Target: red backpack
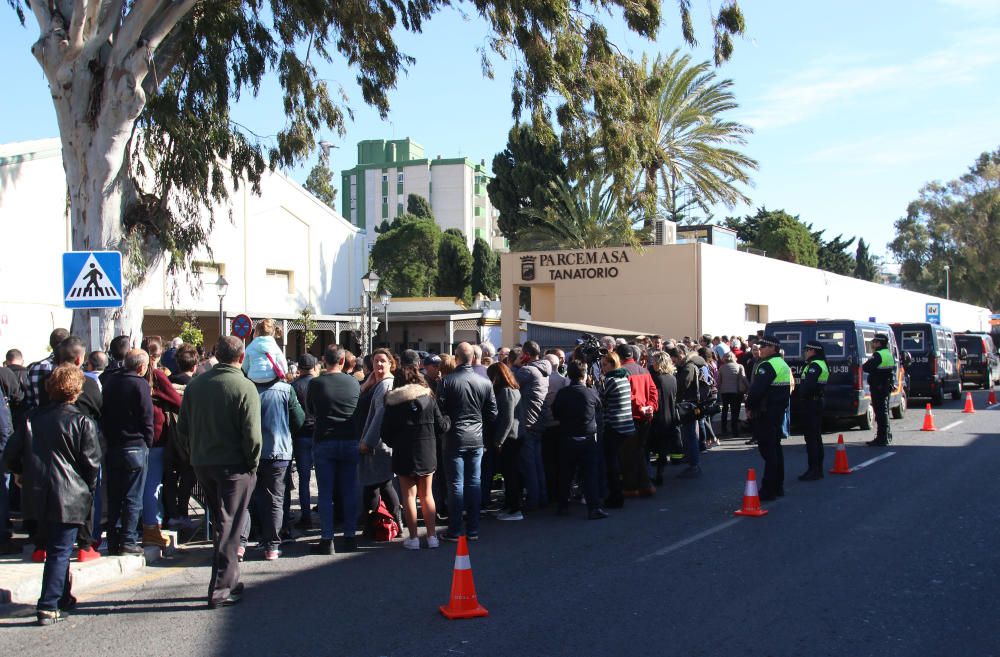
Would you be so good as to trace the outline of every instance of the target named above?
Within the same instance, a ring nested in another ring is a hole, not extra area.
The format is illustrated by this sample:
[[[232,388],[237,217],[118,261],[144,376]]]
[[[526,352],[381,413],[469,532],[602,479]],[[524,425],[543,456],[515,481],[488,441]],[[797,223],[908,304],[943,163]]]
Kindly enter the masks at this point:
[[[378,510],[370,517],[373,539],[381,542],[390,541],[400,534],[400,528],[392,514],[387,509],[384,500],[380,500]]]

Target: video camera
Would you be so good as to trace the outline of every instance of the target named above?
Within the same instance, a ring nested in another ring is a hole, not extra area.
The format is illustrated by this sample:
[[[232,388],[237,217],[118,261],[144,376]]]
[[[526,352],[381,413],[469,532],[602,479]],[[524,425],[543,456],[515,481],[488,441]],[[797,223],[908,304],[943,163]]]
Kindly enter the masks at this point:
[[[577,340],[577,353],[581,355],[589,365],[599,362],[602,357],[608,355],[608,350],[601,347],[600,342],[596,337],[588,333],[584,333]]]

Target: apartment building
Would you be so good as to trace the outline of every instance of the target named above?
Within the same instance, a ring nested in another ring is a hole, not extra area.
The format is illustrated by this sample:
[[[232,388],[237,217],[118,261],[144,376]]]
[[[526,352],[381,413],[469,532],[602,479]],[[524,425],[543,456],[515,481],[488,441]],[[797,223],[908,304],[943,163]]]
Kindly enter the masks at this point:
[[[497,212],[490,203],[486,190],[489,178],[484,159],[477,164],[466,158],[427,157],[421,145],[409,138],[397,140],[366,140],[358,143],[357,166],[342,172],[342,213],[353,225],[366,232],[369,250],[379,235],[373,230],[384,221],[390,221],[405,212],[409,194],[416,194],[429,200],[436,220],[442,230],[457,228],[465,235],[470,250],[477,237],[484,238],[494,249],[507,250],[507,245],[497,228]]]

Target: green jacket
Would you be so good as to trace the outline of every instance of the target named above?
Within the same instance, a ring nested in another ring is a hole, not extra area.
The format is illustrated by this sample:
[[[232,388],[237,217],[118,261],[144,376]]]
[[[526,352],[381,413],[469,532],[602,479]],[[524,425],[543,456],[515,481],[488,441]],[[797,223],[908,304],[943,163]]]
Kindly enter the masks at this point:
[[[181,448],[189,454],[192,466],[243,466],[255,473],[260,460],[262,444],[260,396],[254,383],[249,380],[238,366],[218,364],[211,370],[194,378],[186,387],[178,419],[178,436]]]

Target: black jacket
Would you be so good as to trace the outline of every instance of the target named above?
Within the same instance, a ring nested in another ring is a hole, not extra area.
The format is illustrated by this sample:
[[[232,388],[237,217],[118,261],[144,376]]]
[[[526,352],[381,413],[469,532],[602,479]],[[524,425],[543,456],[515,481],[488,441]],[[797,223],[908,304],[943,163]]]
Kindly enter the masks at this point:
[[[659,394],[659,404],[653,420],[663,426],[672,426],[678,417],[676,408],[677,398],[677,391],[678,385],[675,376],[671,374],[650,372]]]
[[[316,423],[314,414],[308,409],[307,398],[308,389],[310,382],[316,378],[311,375],[305,375],[298,378],[292,383],[292,387],[295,393],[300,405],[305,410],[305,419],[303,425],[295,436],[304,436],[312,438]]]
[[[148,447],[152,446],[154,438],[153,408],[150,384],[135,372],[124,372],[107,378],[103,382],[103,400],[101,418],[101,429],[110,448],[138,446],[144,444]]]
[[[16,433],[5,453],[5,458],[11,471],[22,475],[22,503],[26,506],[25,515],[40,522],[57,522],[69,524],[84,524],[93,503],[93,491],[96,483],[102,455],[95,423],[74,406],[61,403],[51,403],[29,413],[26,426]]]
[[[681,401],[698,403],[699,399],[698,382],[700,374],[700,368],[706,366],[706,361],[696,354],[689,354],[686,359],[677,369],[676,378],[677,388],[676,399]]]
[[[600,398],[596,390],[589,388],[579,381],[573,381],[557,393],[552,405],[552,412],[554,417],[559,423],[561,434],[565,437],[588,437],[597,433],[597,413],[601,406]]]
[[[450,449],[477,448],[484,446],[484,425],[491,424],[496,420],[498,413],[496,399],[491,383],[479,375],[468,365],[458,367],[453,373],[444,378],[439,387],[439,402],[442,412],[449,417],[451,427],[446,437],[445,447]]]

